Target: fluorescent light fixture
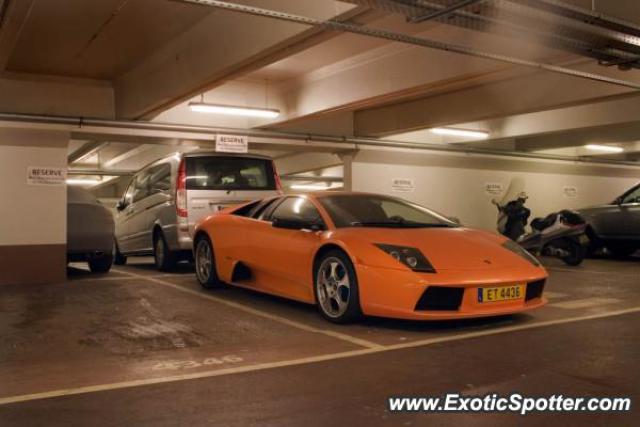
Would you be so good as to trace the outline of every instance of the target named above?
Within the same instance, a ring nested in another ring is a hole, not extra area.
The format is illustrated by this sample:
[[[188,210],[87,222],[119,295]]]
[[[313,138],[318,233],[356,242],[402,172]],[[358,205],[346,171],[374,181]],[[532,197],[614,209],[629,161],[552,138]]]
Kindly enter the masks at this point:
[[[466,137],[476,139],[487,139],[490,133],[483,131],[477,131],[461,129],[449,128],[433,128],[429,130],[433,133],[440,135],[453,136]]]
[[[77,179],[71,178],[66,180],[67,185],[95,185],[102,181],[99,179]]]
[[[613,153],[620,153],[624,151],[622,147],[606,145],[592,144],[588,144],[584,147],[589,150]]]
[[[220,114],[240,116],[258,117],[267,118],[273,118],[278,117],[280,113],[279,110],[271,109],[256,108],[236,106],[212,104],[201,102],[190,102],[188,105],[191,110],[195,112]]]
[[[331,188],[331,186],[329,186],[321,184],[294,184],[290,186],[291,189],[296,190],[317,191],[327,190]]]

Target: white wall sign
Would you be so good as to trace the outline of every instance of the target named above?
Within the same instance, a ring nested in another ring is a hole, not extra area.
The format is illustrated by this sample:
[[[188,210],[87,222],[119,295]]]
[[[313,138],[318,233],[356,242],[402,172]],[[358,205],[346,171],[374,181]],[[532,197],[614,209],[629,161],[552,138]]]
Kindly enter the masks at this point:
[[[27,166],[27,183],[30,185],[46,185],[61,186],[66,185],[66,175],[67,173],[66,168],[56,167],[45,167]]]
[[[393,191],[400,192],[413,192],[415,189],[414,180],[407,178],[393,178],[391,187]]]
[[[577,198],[578,194],[578,190],[577,187],[573,186],[567,186],[563,187],[563,193],[565,197],[570,198]]]
[[[234,135],[228,135],[218,134],[216,137],[216,146],[215,150],[218,152],[239,153],[248,153],[248,136]]]
[[[489,195],[500,195],[503,193],[504,189],[504,184],[502,183],[491,183],[487,182],[489,183],[485,183],[485,193]]]

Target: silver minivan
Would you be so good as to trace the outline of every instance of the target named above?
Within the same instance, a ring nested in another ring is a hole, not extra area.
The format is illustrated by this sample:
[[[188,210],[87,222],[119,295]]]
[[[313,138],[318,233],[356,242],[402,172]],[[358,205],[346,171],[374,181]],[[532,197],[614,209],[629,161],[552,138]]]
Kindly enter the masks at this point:
[[[192,259],[192,237],[195,223],[204,217],[228,207],[256,199],[260,199],[281,193],[281,185],[273,161],[263,156],[205,152],[193,152],[185,154],[177,153],[150,164],[135,174],[122,198],[117,205],[115,232],[114,263],[124,265],[128,256],[154,256],[156,267],[161,270],[170,270],[178,261]]]

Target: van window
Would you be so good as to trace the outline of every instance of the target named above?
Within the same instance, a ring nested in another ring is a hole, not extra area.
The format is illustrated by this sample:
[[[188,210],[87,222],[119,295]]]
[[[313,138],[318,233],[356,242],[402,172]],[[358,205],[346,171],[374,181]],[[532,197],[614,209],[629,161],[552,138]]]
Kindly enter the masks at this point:
[[[149,173],[150,179],[149,177],[150,194],[156,194],[154,193],[169,191],[171,188],[171,166],[167,163],[163,163],[150,168]]]
[[[200,157],[186,157],[187,190],[275,190],[276,188],[272,163],[270,160],[253,158],[213,156],[204,156]]]
[[[134,178],[133,187],[132,202],[134,203],[138,201],[143,199],[149,195],[149,177],[150,179],[149,171],[144,171],[139,174]]]

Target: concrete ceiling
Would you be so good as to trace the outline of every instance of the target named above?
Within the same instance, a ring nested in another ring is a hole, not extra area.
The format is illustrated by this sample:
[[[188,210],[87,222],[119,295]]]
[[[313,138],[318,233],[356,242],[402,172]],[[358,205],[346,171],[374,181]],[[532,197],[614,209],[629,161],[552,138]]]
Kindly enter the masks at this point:
[[[633,112],[640,111],[640,97],[635,89],[506,64],[501,62],[269,19],[167,0],[8,0],[0,36],[0,111],[11,112],[113,118],[240,128],[256,128],[335,135],[363,135],[432,143],[481,145],[521,151],[561,150],[575,156],[589,155],[574,148],[595,139],[610,143],[619,143],[630,149],[622,158],[635,159],[635,131],[640,121]],[[445,20],[411,24],[399,12],[378,7],[397,4],[389,0],[353,1],[313,0],[244,0],[240,3],[322,19],[334,19],[485,51],[558,65],[640,84],[640,70],[600,66],[595,59],[531,37],[507,37],[503,33],[449,25]],[[121,141],[88,140],[70,150],[78,164],[95,162],[99,166],[136,167],[182,142],[172,141],[135,151],[135,140]],[[188,101],[202,98],[209,102],[280,109],[281,115],[275,121],[196,114],[187,109]],[[595,1],[596,11],[640,24],[640,12],[635,1]],[[474,142],[433,136],[427,130],[437,125],[490,131],[489,141]],[[293,155],[301,148],[278,149],[272,155]],[[572,5],[590,9],[592,0],[571,0]],[[501,6],[507,0],[484,0],[483,7]],[[568,23],[583,30],[586,23]],[[432,0],[430,4],[451,4],[442,0]]]
[[[207,9],[197,8],[176,2],[152,0],[102,0],[98,1],[76,0],[36,0],[34,4],[7,66],[7,70],[14,72],[109,80],[113,80],[139,63],[152,52],[191,27],[211,12]]]

